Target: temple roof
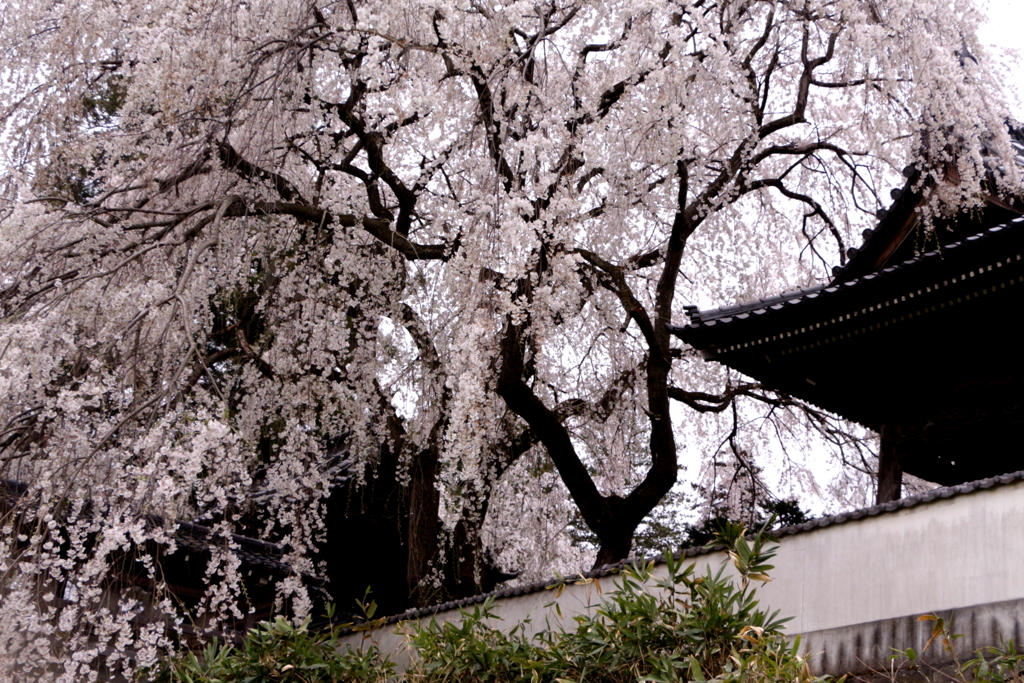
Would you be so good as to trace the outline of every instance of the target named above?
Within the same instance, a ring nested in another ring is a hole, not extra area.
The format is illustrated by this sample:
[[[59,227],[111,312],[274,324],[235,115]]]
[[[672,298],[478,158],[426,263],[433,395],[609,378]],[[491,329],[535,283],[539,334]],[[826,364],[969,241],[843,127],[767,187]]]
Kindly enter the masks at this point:
[[[1021,466],[1018,434],[1024,429],[1024,399],[1019,391],[1024,375],[1017,319],[1024,305],[1024,213],[1020,202],[985,195],[983,207],[946,220],[928,231],[921,224],[915,172],[909,168],[906,187],[892,193],[895,200],[859,248],[849,250],[849,263],[835,270],[832,282],[748,302],[704,311],[687,306],[688,324],[668,330],[698,350],[705,359],[714,359],[774,389],[878,431],[884,424],[899,451],[903,471],[946,485],[995,475]],[[1018,153],[1024,154],[1022,140],[1014,140]]]
[[[700,350],[709,358],[767,340],[762,338],[770,333],[761,320],[778,320],[782,327],[795,327],[800,319],[794,317],[795,307],[801,306],[800,314],[814,306],[817,312],[826,312],[842,306],[847,317],[820,321],[817,326],[841,323],[875,311],[871,310],[845,310],[859,305],[907,308],[908,299],[924,296],[981,275],[974,268],[984,268],[986,273],[1012,265],[1021,260],[1020,243],[1024,232],[1024,215],[945,246],[913,257],[901,263],[851,280],[801,289],[736,305],[701,311],[694,307],[686,307],[690,323],[684,327],[670,326],[670,331]],[[910,302],[911,315],[920,313],[922,306]],[[808,331],[787,330],[787,338]],[[734,325],[725,337],[724,325]],[[889,293],[900,295],[890,300]]]

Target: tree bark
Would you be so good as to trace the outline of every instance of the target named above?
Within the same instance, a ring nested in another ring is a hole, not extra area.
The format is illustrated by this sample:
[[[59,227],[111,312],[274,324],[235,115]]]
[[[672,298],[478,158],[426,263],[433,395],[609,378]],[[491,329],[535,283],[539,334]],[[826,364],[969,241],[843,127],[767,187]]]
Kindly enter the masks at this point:
[[[432,564],[438,556],[439,544],[439,517],[440,495],[436,485],[438,462],[438,453],[435,446],[422,450],[413,463],[408,493],[408,525],[406,534],[408,553],[406,580],[408,594],[413,605],[422,606],[428,598],[425,582]]]
[[[879,464],[877,479],[877,485],[876,504],[881,504],[901,499],[902,477],[902,469],[899,459],[896,440],[897,432],[896,428],[890,425],[883,425],[881,429]]]

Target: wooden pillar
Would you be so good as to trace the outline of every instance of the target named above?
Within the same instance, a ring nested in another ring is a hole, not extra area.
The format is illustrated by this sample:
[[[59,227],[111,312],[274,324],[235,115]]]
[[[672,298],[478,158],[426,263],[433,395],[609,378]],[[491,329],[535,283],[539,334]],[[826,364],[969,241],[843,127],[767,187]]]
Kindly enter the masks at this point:
[[[897,430],[893,426],[883,425],[881,430],[879,462],[877,481],[877,487],[876,504],[881,504],[901,499],[902,477],[902,471],[897,450],[896,436]]]

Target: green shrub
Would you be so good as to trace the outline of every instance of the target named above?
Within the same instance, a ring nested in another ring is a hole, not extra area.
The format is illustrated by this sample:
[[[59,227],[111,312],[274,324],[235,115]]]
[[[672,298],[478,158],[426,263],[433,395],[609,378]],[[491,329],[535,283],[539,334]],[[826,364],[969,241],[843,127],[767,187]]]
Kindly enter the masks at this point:
[[[526,623],[517,624],[507,633],[489,625],[495,618],[493,611],[494,600],[490,598],[472,610],[460,610],[460,621],[439,623],[433,619],[425,626],[413,627],[409,634],[416,656],[414,666],[406,676],[427,683],[486,683],[521,680],[530,676],[529,672],[540,660],[543,651],[525,636]]]
[[[525,624],[519,624],[506,633],[491,625],[495,619],[490,600],[472,611],[464,611],[460,623],[431,623],[411,630],[410,638],[418,657],[411,674],[421,683],[622,683],[641,681],[668,683],[691,681],[805,681],[811,678],[796,643],[788,643],[781,634],[784,620],[759,608],[751,581],[765,581],[775,549],[767,547],[763,533],[748,542],[739,526],[729,524],[721,535],[739,575],[739,585],[725,574],[725,567],[697,576],[693,568],[666,556],[667,579],[652,578],[653,564],[627,568],[596,613],[576,617],[575,630],[541,630],[532,640],[525,637]]]
[[[338,629],[322,632],[310,632],[308,619],[297,626],[280,617],[271,622],[262,622],[248,633],[240,647],[212,640],[198,655],[190,651],[185,651],[153,668],[140,672],[139,680],[148,683],[331,683],[339,681],[366,683],[380,683],[393,677],[393,664],[381,657],[375,647],[362,652],[340,647]]]
[[[736,570],[738,581],[726,572],[726,565],[697,576],[694,568],[667,555],[665,578],[653,577],[654,563],[626,568],[594,614],[577,616],[573,630],[545,628],[529,638],[527,622],[514,625],[507,632],[496,627],[493,598],[461,614],[461,620],[410,626],[408,635],[414,658],[411,669],[397,674],[394,665],[374,648],[362,652],[341,647],[339,629],[310,633],[307,621],[297,626],[282,618],[257,625],[238,647],[213,641],[201,653],[184,652],[139,675],[144,683],[644,683],[809,683],[827,678],[814,679],[799,652],[799,639],[789,643],[781,633],[786,620],[759,607],[753,583],[766,581],[775,552],[763,530],[748,541],[741,526],[725,521],[718,535]],[[987,683],[1024,683],[1024,658],[1010,642],[1001,647],[977,651],[975,658],[961,664],[954,656],[956,673],[946,677],[953,683],[976,681]],[[953,638],[943,619],[927,614],[919,619],[935,622],[931,639],[953,654]],[[896,653],[916,668],[919,654],[910,649]]]
[[[965,680],[977,681],[981,683],[1022,683],[1024,679],[1024,654],[1016,652],[1013,640],[1009,640],[1000,647],[994,647],[984,648],[977,651],[974,658],[966,662],[961,669],[961,677]]]
[[[942,618],[934,614],[918,616],[918,621],[933,622],[933,629],[929,639],[920,654],[912,648],[897,651],[890,659],[901,660],[896,670],[906,667],[912,670],[925,670],[937,675],[928,677],[948,680],[952,683],[1024,683],[1024,654],[1017,652],[1012,639],[1003,643],[1001,647],[988,647],[975,650],[973,658],[962,663],[954,647],[954,641],[963,635],[953,633],[951,626]],[[926,661],[922,660],[921,655],[937,641],[952,661],[952,672],[940,669]]]
[[[396,674],[393,665],[374,650],[359,652],[340,648],[338,631],[311,633],[306,622],[297,627],[282,618],[256,626],[238,647],[214,642],[198,655],[185,651],[142,676],[149,683],[261,683],[265,682],[438,683],[681,683],[693,682],[753,683],[790,681],[804,683],[813,680],[799,651],[799,642],[789,643],[782,635],[783,618],[759,608],[753,583],[766,581],[774,551],[763,532],[748,540],[741,525],[726,523],[719,534],[739,578],[726,574],[726,566],[697,575],[693,566],[666,556],[665,579],[653,577],[654,563],[626,568],[603,603],[593,614],[576,616],[574,629],[545,629],[529,638],[526,623],[516,624],[506,631],[497,628],[493,599],[461,614],[461,620],[412,626],[408,633],[414,665],[404,674]]]

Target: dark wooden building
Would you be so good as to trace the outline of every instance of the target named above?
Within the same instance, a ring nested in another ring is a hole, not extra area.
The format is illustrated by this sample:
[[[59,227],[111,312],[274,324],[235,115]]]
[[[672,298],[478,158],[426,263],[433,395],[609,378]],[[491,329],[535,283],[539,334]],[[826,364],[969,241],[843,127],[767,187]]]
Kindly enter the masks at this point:
[[[702,311],[690,307],[688,324],[670,330],[703,354],[772,387],[881,433],[878,503],[900,498],[902,471],[947,486],[1024,468],[1021,331],[1018,318],[1024,310],[1024,204],[987,195],[984,208],[971,210],[928,231],[922,227],[913,169],[905,189],[892,191],[895,201],[873,230],[866,230],[864,245],[850,251],[847,265],[835,269],[830,283],[730,307]],[[1024,146],[1014,142],[1020,155]]]

